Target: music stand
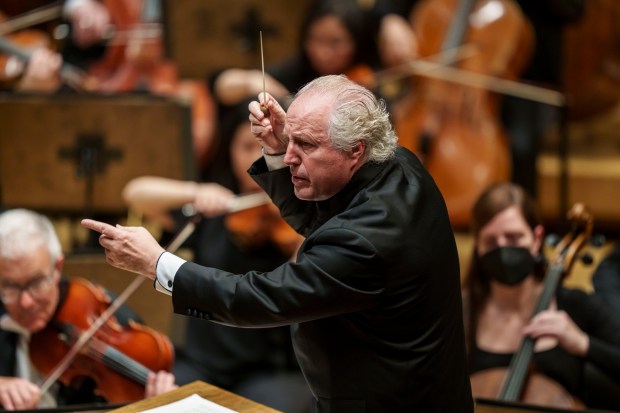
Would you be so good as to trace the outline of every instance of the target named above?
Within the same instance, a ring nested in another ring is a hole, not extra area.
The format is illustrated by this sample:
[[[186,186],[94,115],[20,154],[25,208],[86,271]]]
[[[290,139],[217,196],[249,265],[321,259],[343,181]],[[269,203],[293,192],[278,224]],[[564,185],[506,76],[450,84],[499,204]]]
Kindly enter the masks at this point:
[[[203,79],[216,70],[231,67],[260,69],[259,30],[263,32],[265,62],[267,66],[289,57],[299,50],[299,32],[303,18],[307,11],[311,0],[272,0],[268,1],[250,0],[163,0],[163,28],[165,46],[168,57],[176,63],[180,76],[184,78]]]
[[[166,98],[142,94],[134,94],[107,96],[97,95],[70,95],[64,94],[40,96],[36,95],[9,94],[0,96],[0,203],[9,208],[21,207],[50,212],[79,213],[88,216],[95,214],[123,214],[128,210],[121,197],[122,188],[133,178],[144,175],[154,175],[178,179],[194,179],[195,172],[191,139],[191,110],[187,104]]]

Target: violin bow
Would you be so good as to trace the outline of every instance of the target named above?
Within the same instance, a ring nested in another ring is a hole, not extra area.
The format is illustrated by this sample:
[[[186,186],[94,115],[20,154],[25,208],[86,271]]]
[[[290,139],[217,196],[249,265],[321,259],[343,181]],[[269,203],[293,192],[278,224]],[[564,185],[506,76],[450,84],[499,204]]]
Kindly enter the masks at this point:
[[[56,2],[35,9],[10,18],[0,23],[0,34],[5,35],[24,28],[30,27],[37,24],[46,22],[61,17],[63,9],[62,1],[56,1]]]
[[[237,212],[270,203],[271,199],[265,192],[262,191],[258,192],[235,195],[232,200],[231,204],[227,211],[221,215]],[[198,214],[191,203],[183,204],[182,210],[183,214],[188,217],[193,217]]]
[[[131,283],[92,324],[89,329],[83,332],[70,350],[39,387],[40,387],[41,394],[46,393],[49,389],[68,368],[75,357],[84,346],[94,335],[99,329],[127,300],[147,278],[141,275],[137,275]],[[173,253],[181,246],[194,231],[201,218],[200,215],[195,215],[190,219],[167,246],[166,251]]]

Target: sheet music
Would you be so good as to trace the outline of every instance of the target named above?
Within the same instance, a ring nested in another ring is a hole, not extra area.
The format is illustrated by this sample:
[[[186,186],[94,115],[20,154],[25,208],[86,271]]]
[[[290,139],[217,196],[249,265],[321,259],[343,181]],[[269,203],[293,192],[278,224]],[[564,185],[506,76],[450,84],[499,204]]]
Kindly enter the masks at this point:
[[[239,413],[235,411],[210,401],[196,394],[192,394],[186,398],[155,408],[138,412],[141,413]]]

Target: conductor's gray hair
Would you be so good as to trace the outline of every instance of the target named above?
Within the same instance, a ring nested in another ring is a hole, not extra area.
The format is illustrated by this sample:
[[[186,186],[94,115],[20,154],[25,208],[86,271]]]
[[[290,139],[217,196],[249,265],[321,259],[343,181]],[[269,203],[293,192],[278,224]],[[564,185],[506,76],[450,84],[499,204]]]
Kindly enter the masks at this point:
[[[354,149],[358,141],[363,140],[366,144],[365,159],[370,162],[382,163],[390,159],[394,156],[397,141],[384,100],[376,98],[372,92],[342,75],[329,75],[315,79],[300,89],[296,96],[305,95],[326,95],[333,96],[334,100],[328,124],[328,135],[334,147],[344,151],[350,151]]]
[[[40,246],[45,247],[49,253],[52,262],[56,262],[62,253],[61,245],[51,222],[47,217],[27,209],[12,209],[0,214],[0,258],[7,259],[12,259],[21,257],[29,254]]]

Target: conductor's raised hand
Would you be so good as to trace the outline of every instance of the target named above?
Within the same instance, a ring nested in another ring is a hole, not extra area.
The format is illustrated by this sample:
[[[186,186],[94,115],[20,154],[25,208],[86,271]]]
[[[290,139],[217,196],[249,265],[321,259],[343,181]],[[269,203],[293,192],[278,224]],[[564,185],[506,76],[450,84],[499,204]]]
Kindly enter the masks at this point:
[[[122,269],[144,275],[152,279],[156,279],[156,267],[159,256],[165,251],[146,229],[142,227],[126,227],[118,225],[114,226],[101,222],[89,219],[82,219],[81,224],[85,227],[100,233],[99,242],[101,246],[105,249],[106,261],[113,266]]]
[[[248,109],[250,112],[249,118],[251,125],[251,131],[263,147],[266,154],[285,154],[288,143],[288,139],[284,136],[284,128],[286,120],[286,112],[277,101],[270,94],[261,92],[258,97],[258,101],[254,101],[249,104]],[[263,111],[264,108],[268,109],[268,116]]]

